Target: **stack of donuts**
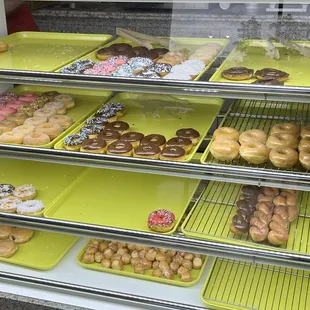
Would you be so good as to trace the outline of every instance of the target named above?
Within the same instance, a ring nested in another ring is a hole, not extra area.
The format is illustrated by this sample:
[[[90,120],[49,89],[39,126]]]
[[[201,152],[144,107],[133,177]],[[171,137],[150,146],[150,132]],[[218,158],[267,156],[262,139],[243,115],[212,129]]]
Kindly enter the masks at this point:
[[[67,110],[74,108],[75,104],[72,95],[60,94],[54,91],[44,93],[40,96],[34,93],[26,93],[20,96],[12,92],[0,94],[0,143],[4,143],[23,144],[33,146],[37,146],[47,144],[53,140],[73,124],[72,118],[66,115]]]
[[[37,194],[35,187],[31,184],[25,184],[18,187],[14,187],[13,185],[9,184],[0,184],[0,212],[12,213],[16,213],[26,215],[35,215],[43,210],[45,207],[42,201],[35,199]]]
[[[146,274],[154,277],[173,280],[179,279],[183,282],[192,282],[192,270],[199,270],[203,267],[204,258],[200,255],[165,249],[156,248],[134,244],[119,242],[114,242],[103,240],[94,240],[90,240],[82,257],[82,262],[86,264],[99,264],[102,268],[107,269],[122,270],[139,274]]]
[[[269,160],[276,167],[286,169],[291,168],[297,164],[299,159],[302,166],[309,171],[310,167],[310,126],[305,126],[300,129],[294,124],[288,123],[282,123],[272,127],[269,137],[262,130],[254,129],[248,130],[240,134],[236,129],[228,127],[223,127],[219,128],[214,132],[210,150],[211,153],[216,159],[224,161],[232,161],[241,157],[250,164],[261,164],[265,163]],[[299,135],[301,139],[299,142]],[[299,152],[298,155],[297,148]]]
[[[266,240],[271,244],[276,245],[280,245],[285,244],[288,240],[289,226],[291,222],[293,222],[298,215],[297,202],[297,192],[293,190],[279,189],[267,187],[260,188],[255,186],[243,186],[238,200],[236,204],[237,208],[236,214],[233,218],[229,230],[235,234],[240,235],[249,233],[252,239],[257,242],[262,242]]]
[[[122,103],[116,102],[111,102],[102,106],[93,117],[89,118],[81,129],[79,133],[68,135],[63,142],[64,148],[71,151],[78,151],[92,153],[113,155],[122,156],[133,156],[139,158],[168,160],[175,161],[183,161],[187,155],[191,152],[193,146],[198,144],[200,140],[200,136],[199,132],[192,128],[183,128],[176,131],[176,136],[168,140],[161,134],[156,134],[144,135],[143,133],[130,131],[130,125],[127,123],[118,119],[125,115],[126,109]]]

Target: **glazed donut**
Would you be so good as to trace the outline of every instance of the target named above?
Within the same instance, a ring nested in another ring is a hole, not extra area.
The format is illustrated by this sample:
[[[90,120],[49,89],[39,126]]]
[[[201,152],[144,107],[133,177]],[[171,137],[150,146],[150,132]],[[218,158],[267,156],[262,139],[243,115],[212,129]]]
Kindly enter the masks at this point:
[[[160,153],[159,157],[161,160],[178,161],[184,161],[186,156],[186,152],[185,152],[184,148],[183,148],[176,146],[165,146]]]
[[[50,138],[51,142],[53,140],[61,134],[63,130],[61,126],[59,124],[55,123],[46,123],[39,125],[35,130],[36,133],[43,133],[47,134]]]
[[[13,128],[17,127],[17,123],[13,122],[15,121],[6,120],[2,120],[4,121],[0,121],[0,134],[4,134],[3,133],[12,131]]]
[[[161,150],[158,145],[152,144],[154,145],[151,144],[147,145],[141,145],[137,147],[134,151],[133,156],[139,158],[158,159],[159,159],[159,155],[161,151]]]
[[[56,110],[56,114],[58,115],[62,115],[66,114],[66,108],[64,103],[60,102],[49,102],[44,105],[44,108],[48,108],[47,109],[51,108]]]
[[[12,129],[12,132],[15,133],[19,133],[23,135],[24,136],[30,133],[34,132],[35,128],[35,126],[29,125],[21,125],[19,126],[18,126]]]
[[[33,116],[40,117],[47,117],[48,119],[57,114],[56,109],[52,108],[40,108],[42,109],[37,109],[33,114]]]
[[[159,210],[154,211],[148,215],[148,228],[154,231],[163,233],[168,232],[172,230],[175,224],[175,218],[176,220],[174,213],[164,209]]]
[[[1,225],[0,228],[0,240],[8,239],[11,232],[13,228],[12,226],[7,226]]]
[[[97,139],[96,138],[92,139],[87,139],[83,141],[80,150],[82,152],[93,153],[102,154],[106,152],[107,145],[105,141],[101,139]]]
[[[26,113],[22,112],[17,112],[13,114],[7,116],[7,120],[13,121],[18,125],[23,125],[25,121],[28,117],[28,115]]]
[[[107,148],[107,154],[112,155],[127,156],[131,156],[133,151],[133,149],[132,145],[128,142],[123,142],[118,141],[111,143]]]
[[[234,141],[238,142],[239,138],[239,133],[236,129],[228,127],[221,127],[217,129],[216,129],[213,134],[213,140],[224,139],[234,140]]]
[[[137,132],[127,132],[120,137],[119,141],[124,142],[122,141],[128,142],[132,144],[133,148],[137,148],[144,136],[144,134]]]
[[[4,132],[4,133],[0,135],[0,143],[20,144],[24,141],[23,140],[24,134],[10,131],[11,132]]]
[[[43,202],[40,200],[28,200],[21,203],[17,206],[17,212],[18,214],[33,215],[41,211],[45,208]]]
[[[310,137],[310,125],[305,125],[307,126],[302,127],[300,134],[300,135],[302,138],[306,138]]]
[[[13,191],[13,195],[18,198],[22,200],[22,201],[34,199],[36,196],[36,191],[35,187],[31,184],[27,184],[20,186],[14,189],[16,190]]]
[[[239,142],[241,145],[245,143],[251,143],[256,142],[265,144],[267,140],[267,136],[262,130],[256,129],[250,129],[252,130],[248,130],[240,134],[239,138]]]
[[[310,150],[310,136],[308,137],[302,138],[299,143],[298,147],[298,151],[300,152],[306,150],[304,151],[309,150]]]
[[[67,110],[71,109],[75,107],[75,102],[72,96],[71,95],[63,94],[59,94],[61,95],[57,95],[54,100],[57,102],[61,102],[64,103],[65,106]]]
[[[63,129],[64,130],[68,129],[73,123],[73,119],[70,116],[66,115],[55,115],[50,118],[49,117],[49,122],[52,123],[56,123],[60,125]]]
[[[298,161],[298,153],[292,148],[275,148],[270,151],[269,158],[273,165],[279,168],[290,168],[294,166]]]
[[[42,117],[36,116],[28,118],[27,118],[24,123],[24,125],[28,125],[37,127],[38,126],[42,124],[47,122],[48,121],[47,117],[43,116]]]
[[[128,123],[121,121],[115,121],[110,123],[105,126],[105,130],[110,130],[117,131],[121,134],[127,133],[129,131],[129,127]]]
[[[177,137],[175,138],[171,138],[171,139],[167,141],[166,147],[176,147],[174,146],[180,147],[184,149],[187,155],[191,150],[192,148],[192,141],[188,138],[181,138]]]
[[[298,127],[294,124],[290,123],[281,123],[283,124],[278,124],[272,127],[270,135],[271,134],[283,133],[290,134],[296,136],[298,136],[300,131]]]
[[[9,239],[5,239],[7,240],[1,240],[0,243],[0,257],[7,258],[11,257],[17,252],[18,248],[16,244],[11,240]]]
[[[9,184],[0,184],[0,199],[10,196],[11,196],[15,188],[13,185]]]
[[[84,125],[80,130],[81,133],[83,133],[87,134],[90,139],[93,139],[97,137],[97,135],[104,129],[99,125]]]
[[[276,148],[290,148],[297,149],[298,145],[298,138],[295,136],[290,134],[284,133],[278,133],[276,134],[270,135],[266,143],[267,147],[271,149]]]
[[[9,239],[10,239],[15,242],[13,243],[20,244],[25,243],[29,241],[32,237],[34,233],[34,231],[33,230],[19,227],[15,227],[17,228],[13,228],[10,234]]]
[[[7,43],[3,42],[0,42],[0,53],[2,53],[8,51],[9,47]]]
[[[310,150],[304,150],[299,153],[299,160],[301,164],[306,170],[310,170]]]
[[[23,144],[26,145],[44,145],[50,143],[51,140],[50,139],[48,135],[44,133],[32,132],[32,133],[25,135],[23,139]]]
[[[231,161],[239,157],[239,151],[240,145],[235,140],[227,139],[218,139],[216,140],[211,142],[211,144],[210,151],[214,158],[218,160],[225,161]]]
[[[248,163],[255,164],[262,164],[268,161],[270,150],[266,145],[257,141],[252,141],[254,142],[250,142],[242,144],[239,149],[240,156],[245,159]]]
[[[119,132],[115,131],[111,131],[103,130],[98,134],[98,138],[103,139],[107,144],[108,145],[116,141],[118,141],[121,136]]]
[[[142,139],[140,144],[143,145],[149,145],[150,143],[154,144],[158,146],[159,146],[162,150],[166,142],[166,138],[162,135],[158,134],[151,134],[146,136]]]
[[[191,140],[193,145],[197,145],[200,139],[200,133],[196,130],[192,128],[184,128],[176,131],[176,136],[180,138],[187,138]]]
[[[4,198],[0,200],[0,212],[13,213],[15,213],[16,210],[18,205],[22,202],[21,199],[17,198],[13,196],[9,196],[9,197]]]

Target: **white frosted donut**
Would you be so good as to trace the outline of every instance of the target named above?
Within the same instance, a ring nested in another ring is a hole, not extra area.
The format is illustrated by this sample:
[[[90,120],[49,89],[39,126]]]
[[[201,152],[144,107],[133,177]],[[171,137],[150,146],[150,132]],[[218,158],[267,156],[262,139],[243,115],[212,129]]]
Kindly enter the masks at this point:
[[[248,130],[240,134],[239,139],[240,144],[248,143],[257,142],[265,144],[267,140],[267,136],[262,130],[256,129],[251,129],[253,130]]]
[[[238,142],[239,138],[239,133],[236,129],[228,127],[219,127],[221,128],[216,129],[213,134],[213,140],[223,139],[227,139],[234,140],[234,141]]]
[[[17,213],[22,214],[34,214],[39,212],[44,209],[44,205],[42,201],[40,200],[28,200],[21,203],[17,206]]]
[[[271,134],[284,133],[298,136],[300,131],[299,132],[299,128],[294,124],[290,123],[280,123],[282,124],[278,124],[272,127],[270,135]]]
[[[0,210],[1,212],[5,212],[14,213],[15,212],[17,207],[22,201],[18,198],[11,196],[4,198],[0,200]]]

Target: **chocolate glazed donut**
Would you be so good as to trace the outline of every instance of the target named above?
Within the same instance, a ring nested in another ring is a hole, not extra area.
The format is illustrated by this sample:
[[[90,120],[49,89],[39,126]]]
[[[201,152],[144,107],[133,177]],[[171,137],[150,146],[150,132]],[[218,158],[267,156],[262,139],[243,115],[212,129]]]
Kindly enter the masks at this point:
[[[165,160],[181,161],[185,159],[186,152],[185,151],[183,148],[176,146],[166,146],[168,147],[164,147],[160,154],[160,159]]]
[[[152,134],[145,136],[141,141],[141,145],[149,145],[149,143],[152,143],[160,147],[161,149],[164,146],[166,142],[166,138],[162,135],[158,134]]]
[[[82,152],[97,153],[104,153],[107,145],[105,141],[101,139],[88,139],[83,141],[81,147],[80,151]]]
[[[106,141],[107,144],[109,144],[118,140],[120,137],[121,136],[119,132],[111,130],[110,131],[104,130],[98,134],[98,139],[102,139],[102,140]]]
[[[159,158],[160,151],[161,151],[159,147],[157,145],[153,144],[148,144],[150,145],[141,145],[136,148],[134,152],[134,157],[142,158],[157,159]]]
[[[132,146],[129,142],[123,142],[117,141],[110,144],[107,149],[107,154],[113,155],[126,156],[131,156],[132,154],[133,147]]]
[[[118,131],[120,133],[127,132],[129,130],[129,126],[128,123],[121,121],[115,121],[110,123],[105,126],[105,130],[109,131],[110,130]]]

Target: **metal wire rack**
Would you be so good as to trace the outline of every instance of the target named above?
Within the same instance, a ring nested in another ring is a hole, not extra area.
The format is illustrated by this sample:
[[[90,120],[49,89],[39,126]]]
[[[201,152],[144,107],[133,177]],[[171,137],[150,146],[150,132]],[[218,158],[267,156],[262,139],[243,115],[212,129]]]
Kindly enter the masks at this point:
[[[240,309],[281,310],[291,309],[305,310],[309,309],[310,297],[308,290],[310,287],[310,275],[309,271],[274,266],[223,259],[216,259],[205,286],[202,293],[202,298],[209,306],[215,306],[227,309]]]
[[[275,102],[270,101],[244,100],[237,100],[233,105],[230,112],[225,117],[220,126],[223,127],[231,127],[241,132],[252,129],[259,129],[264,131],[268,135],[274,125],[285,122],[293,123],[300,127],[301,127],[310,122],[310,105],[303,103]],[[202,162],[210,166],[218,166],[230,168],[239,168],[241,167],[252,172],[255,170],[259,172],[281,172],[284,176],[296,172],[300,175],[310,176],[310,173],[302,167],[299,163],[291,169],[284,170],[273,166],[271,162],[259,165],[250,164],[241,158],[230,163],[216,160],[209,151],[210,145],[209,146],[202,157]]]
[[[299,211],[299,216],[290,224],[289,238],[287,243],[279,247],[273,246],[267,242],[257,243],[252,240],[249,234],[245,234],[240,236],[230,232],[230,226],[232,218],[236,212],[235,205],[240,193],[241,185],[237,184],[220,182],[210,182],[202,194],[184,223],[182,227],[185,234],[191,237],[196,237],[209,240],[222,242],[249,247],[254,247],[263,248],[267,250],[275,250],[287,253],[302,253],[310,256],[310,192],[299,192],[297,204]]]

